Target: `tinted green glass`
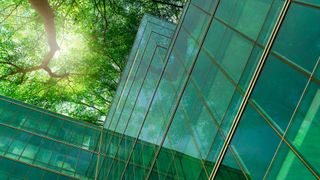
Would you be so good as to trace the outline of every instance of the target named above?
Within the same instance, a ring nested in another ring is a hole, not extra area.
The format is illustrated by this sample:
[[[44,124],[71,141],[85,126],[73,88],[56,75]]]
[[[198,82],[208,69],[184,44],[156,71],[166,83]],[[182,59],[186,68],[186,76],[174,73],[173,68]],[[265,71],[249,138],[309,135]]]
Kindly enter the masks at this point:
[[[267,117],[274,122],[284,131],[285,130],[297,104],[301,96],[307,82],[307,78],[290,67],[279,60],[275,57],[271,55],[268,59],[260,76],[257,83],[252,95],[252,100],[260,107]]]
[[[209,13],[212,13],[213,12],[215,7],[217,3],[217,0],[196,0],[192,1],[192,3],[193,4],[200,7],[205,11]]]
[[[303,179],[316,179],[314,176],[301,161],[288,147],[285,143],[283,143],[275,157],[275,158],[268,172],[268,174],[266,174],[267,179],[299,179],[299,177],[303,177]]]
[[[306,160],[318,171],[320,170],[320,166],[319,164],[320,160],[319,147],[320,149],[319,143],[315,143],[315,139],[317,139],[320,135],[320,124],[319,120],[320,114],[320,85],[313,82],[312,81],[309,85],[300,105],[294,117],[291,125],[289,129],[286,137]]]
[[[320,18],[320,13],[319,9],[311,6],[307,6],[293,2],[290,6],[288,12],[280,29],[279,34],[276,39],[272,50],[276,52],[281,54],[285,58],[308,71],[311,72],[315,64],[319,57],[320,53],[320,45],[319,47],[320,37],[319,35],[320,31],[320,25],[318,22]]]
[[[204,35],[205,35],[206,28],[209,21],[209,16],[202,10],[198,8],[200,7],[194,6],[191,2],[188,8],[188,11],[185,17],[186,20],[182,22],[182,28],[185,30],[198,42],[202,40]],[[177,44],[183,45],[179,43],[178,39],[177,38]],[[181,32],[179,32],[179,35],[181,35]]]
[[[269,10],[272,4],[272,0],[246,0],[242,1],[231,0],[227,1],[221,1],[218,8],[217,12],[217,16],[222,19],[226,23],[248,36],[253,40],[256,40],[266,18]]]
[[[209,37],[205,42],[204,46],[207,51],[214,60],[227,71],[228,74],[232,77],[234,81],[238,81],[244,68],[253,48],[253,44],[249,41],[237,33],[226,27],[218,21],[214,21],[212,24],[208,35]],[[215,44],[220,43],[221,44]]]
[[[245,174],[244,173],[242,168],[243,168],[239,161],[235,156],[234,152],[231,152],[230,148],[229,148],[224,158],[222,163],[224,164],[219,167],[216,177],[214,178],[217,179],[224,179],[228,180],[237,179],[247,179],[249,175]]]
[[[264,175],[280,141],[280,138],[273,130],[264,119],[260,116],[258,112],[250,106],[247,106],[236,131],[231,142],[231,146],[234,150],[237,157],[241,163],[249,177],[253,179],[261,179]],[[224,165],[228,165],[221,163]]]

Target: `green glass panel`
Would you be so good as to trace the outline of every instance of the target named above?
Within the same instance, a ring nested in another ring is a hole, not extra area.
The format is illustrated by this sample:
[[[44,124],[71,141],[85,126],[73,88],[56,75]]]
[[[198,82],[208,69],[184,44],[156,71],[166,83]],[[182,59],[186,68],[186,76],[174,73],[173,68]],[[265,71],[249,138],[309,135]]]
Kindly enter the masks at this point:
[[[170,169],[170,166],[168,166],[168,162],[175,164],[175,157],[180,156],[180,165],[176,171],[171,173],[175,173],[182,172],[182,174],[178,174],[179,177],[185,177],[189,179],[196,179],[199,175],[201,171],[202,167],[200,160],[200,155],[198,149],[192,136],[190,128],[185,121],[186,121],[185,116],[180,107],[176,114],[165,141],[163,147],[160,152],[159,157],[156,159],[158,171],[167,173]],[[175,170],[172,167],[171,170]],[[173,152],[170,150],[174,150]]]
[[[183,82],[182,81],[185,76],[185,72],[181,65],[174,56],[171,56],[168,63],[170,64],[167,69],[165,69],[164,75],[162,79],[155,95],[155,98],[151,105],[150,110],[146,118],[145,124],[139,137],[140,139],[145,140],[154,144],[159,144],[166,128],[169,120],[169,116],[173,106],[174,105],[180,89]]]
[[[227,1],[221,1],[218,8],[217,12],[217,16],[228,24],[249,37],[253,40],[256,40],[267,16],[273,1],[271,0],[245,0],[241,1],[233,0],[229,0]]]
[[[266,176],[267,179],[301,179],[302,176],[303,178],[304,179],[309,179],[307,180],[317,179],[308,169],[301,161],[289,148],[285,143],[282,143],[281,147],[276,155],[274,160]]]
[[[274,56],[270,55],[264,67],[253,92],[252,97],[252,101],[262,110],[266,117],[267,117],[284,131],[285,130],[297,104],[301,96],[307,82],[307,77],[306,77],[286,64],[280,61]]]
[[[21,158],[25,159],[23,160],[21,161],[29,161],[34,159],[39,149],[39,147],[42,141],[41,138],[40,138],[36,136],[32,136],[29,140],[28,144],[27,145],[23,151],[22,155],[21,153]]]
[[[217,3],[217,0],[193,0],[192,3],[193,4],[199,7],[208,13],[210,13],[210,15],[213,11]]]
[[[316,83],[311,82],[308,87],[299,107],[297,110],[287,134],[286,137],[293,145],[304,158],[318,171],[320,171],[320,153],[319,151],[320,147],[319,143],[314,142],[320,135],[320,123],[319,119],[320,115],[320,85]]]
[[[209,15],[204,12],[196,6],[195,6],[191,3],[188,8],[188,11],[185,17],[186,20],[182,22],[182,29],[185,29],[192,37],[197,42],[201,42],[205,33],[209,19]],[[177,41],[178,44],[180,44],[178,38]],[[180,35],[183,33],[179,32],[179,36]]]
[[[241,164],[240,163],[233,153],[231,153],[230,148],[227,151],[222,163],[219,168],[216,175],[215,179],[222,179],[226,180],[241,179],[247,179],[246,177],[243,173],[243,169],[240,168]]]
[[[48,178],[53,179],[71,179],[73,178],[67,176],[56,174],[57,173],[47,171],[27,164],[15,161],[2,157],[0,157],[0,165],[1,163],[0,170],[0,178],[3,179],[39,179],[43,178],[44,179]]]
[[[238,91],[243,94],[244,94],[248,87],[254,73],[256,69],[258,63],[261,57],[263,49],[257,46],[255,46],[252,51],[251,54],[251,55],[243,72],[242,73],[239,83],[239,87]]]
[[[235,118],[238,111],[241,103],[243,99],[243,96],[237,91],[235,91],[231,100],[228,108],[226,112],[225,116],[221,125],[221,130],[225,137],[228,134],[234,119]]]
[[[6,156],[13,158],[18,159],[18,158],[22,153],[27,144],[28,139],[29,141],[30,135],[23,133],[22,133],[18,135],[11,144],[7,152]]]
[[[214,116],[210,118],[213,124],[215,120],[219,124],[220,124],[224,116],[229,104],[235,89],[234,85],[230,81],[221,70],[218,69],[211,61],[207,54],[202,51],[199,56],[199,58],[192,74],[192,78],[194,77],[195,81],[200,85],[199,90],[195,89],[193,91],[195,92],[200,91],[201,96],[206,102],[211,111]],[[198,104],[196,103],[189,103],[192,104]],[[194,102],[198,102],[195,99]]]
[[[210,29],[208,33],[208,37],[204,43],[204,47],[207,51],[211,59],[215,61],[219,65],[229,74],[235,82],[238,82],[245,66],[251,54],[253,48],[253,44],[248,40],[234,31],[228,28],[220,22],[215,20],[211,25]]]
[[[281,27],[273,46],[272,51],[279,53],[282,56],[295,64],[296,66],[301,67],[310,72],[311,72],[315,65],[319,57],[320,48],[319,44],[320,40],[319,31],[320,33],[320,23],[318,23],[320,18],[320,12],[318,8],[313,7],[295,3],[293,2],[290,6]]]
[[[175,57],[180,59],[183,63],[182,63],[188,70],[190,67],[190,66],[194,59],[196,55],[197,51],[199,47],[199,43],[195,41],[195,39],[188,34],[188,33],[185,29],[181,29],[177,38],[176,43],[172,50]],[[169,67],[171,66],[169,65],[168,65]]]
[[[214,137],[214,139],[212,143],[211,148],[207,156],[206,160],[207,160],[206,162],[210,164],[206,165],[207,168],[211,167],[215,162],[219,155],[221,149],[224,143],[225,139],[223,138],[222,137],[220,133],[217,133]]]
[[[160,69],[161,70],[163,65],[162,60],[163,60],[165,55],[166,49],[157,46],[154,50],[154,52],[152,62],[147,73],[143,84],[140,90],[140,92],[139,96],[130,116],[128,127],[130,127],[125,132],[125,134],[133,137],[137,137],[138,135],[139,129],[140,129],[148,109],[150,106],[151,101],[156,89],[156,82],[158,82],[160,73],[155,73],[151,72],[156,69]]]
[[[258,43],[263,46],[265,46],[267,43],[274,28],[274,26],[276,22],[279,17],[280,12],[284,4],[285,0],[273,0],[270,8],[264,23],[263,27],[260,32],[258,39]]]
[[[318,63],[318,66],[315,72],[315,73],[314,77],[317,78],[318,82],[320,81],[320,66]]]
[[[250,106],[247,106],[231,142],[231,147],[233,148],[235,156],[236,156],[250,178],[255,179],[262,179],[264,175],[280,141],[280,138],[269,125],[260,115],[257,111]],[[228,164],[222,164],[227,165]]]
[[[189,83],[182,100],[180,106],[180,110],[182,114],[182,118],[185,125],[179,125],[183,128],[184,127],[189,130],[185,136],[192,136],[192,137],[197,145],[202,158],[205,159],[208,153],[215,134],[217,131],[217,127],[214,123],[212,117],[197,95],[195,88],[193,84]],[[181,131],[173,129],[173,133],[176,131],[177,135]]]
[[[320,6],[320,2],[317,0],[297,0],[297,2],[307,3],[306,4],[306,5],[310,5],[315,7],[319,7]]]

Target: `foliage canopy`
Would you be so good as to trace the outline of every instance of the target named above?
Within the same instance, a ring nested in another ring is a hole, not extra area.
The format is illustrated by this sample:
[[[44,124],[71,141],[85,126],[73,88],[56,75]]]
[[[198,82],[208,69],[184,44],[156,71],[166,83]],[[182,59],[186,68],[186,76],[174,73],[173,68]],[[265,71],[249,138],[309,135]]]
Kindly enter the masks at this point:
[[[31,4],[31,0],[6,0],[0,2],[0,94],[20,100],[56,112],[78,119],[100,124],[105,117],[114,94],[122,71],[125,65],[127,57],[133,43],[142,16],[147,13],[172,21],[177,20],[182,8],[182,1],[130,0],[53,0],[49,1],[50,6],[54,13],[56,41],[61,50],[50,53],[50,47],[44,19]],[[47,57],[47,63],[44,62]]]

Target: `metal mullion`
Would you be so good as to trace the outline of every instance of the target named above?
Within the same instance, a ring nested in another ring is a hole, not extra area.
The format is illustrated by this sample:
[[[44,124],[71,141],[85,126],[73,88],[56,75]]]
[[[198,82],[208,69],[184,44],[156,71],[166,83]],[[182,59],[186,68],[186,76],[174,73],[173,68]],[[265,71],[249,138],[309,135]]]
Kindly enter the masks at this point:
[[[229,108],[230,108],[233,97],[234,98],[237,91],[242,95],[244,95],[244,93],[240,86],[239,87],[239,82],[235,82],[232,78],[221,66],[214,57],[211,56],[211,54],[209,54],[207,49],[204,46],[203,48],[202,48],[204,51],[209,58],[211,63],[219,69],[224,75],[235,87],[235,89],[233,93],[230,101],[228,104],[227,109],[224,114],[222,118],[222,120],[218,127],[218,130],[211,145],[211,147],[207,155],[207,159],[208,158],[215,142],[215,140],[219,132],[222,136],[222,138],[225,138],[224,134],[221,134],[221,127],[225,119],[225,117]],[[257,40],[254,42],[253,47],[258,44],[259,47],[258,41],[259,37],[260,37],[261,33],[266,21],[265,20],[264,22],[259,33],[257,37]],[[266,20],[266,19],[269,14],[274,3],[274,1],[273,1],[270,8],[269,9],[265,19]],[[245,68],[248,66],[249,60],[248,60],[244,68]],[[243,76],[243,72],[244,72],[243,70],[240,76],[240,80]],[[249,58],[250,57],[251,57],[253,50],[252,48]],[[224,35],[226,32],[227,27],[224,31]],[[211,112],[210,108],[206,108],[210,111],[208,112]],[[260,46],[262,46],[261,44]]]
[[[125,108],[125,106],[129,96],[130,93],[131,95],[131,89],[133,85],[135,80],[141,64],[144,56],[145,50],[146,52],[146,46],[143,51],[142,56],[140,60],[137,68],[134,73],[132,82],[129,88],[128,93],[125,99],[125,101],[122,108],[117,121],[115,127],[115,131],[117,127],[122,115],[122,113]],[[153,31],[151,30],[150,34],[146,43],[146,45],[148,45]],[[113,140],[113,135],[110,140],[110,144],[109,142],[106,149],[108,149],[108,148],[111,143],[112,138]],[[108,129],[109,129],[112,122],[110,122]],[[113,121],[113,116],[112,119]],[[138,50],[137,52],[139,52]]]
[[[152,171],[154,165],[159,154],[165,139],[167,135],[173,120],[179,105],[185,90],[192,72],[199,56],[200,51],[206,37],[210,28],[211,24],[212,24],[214,15],[220,2],[220,0],[218,0],[214,10],[213,13],[212,17],[209,19],[207,27],[205,29],[204,35],[198,48],[197,51],[196,55],[191,65],[189,73],[188,73],[183,85],[182,89],[179,95],[173,111],[169,121],[169,123],[165,133],[162,139],[158,150],[156,154],[153,162],[148,174],[147,179],[149,178]]]
[[[249,103],[263,119],[274,131],[279,137],[281,139],[279,145],[282,142],[284,142],[288,147],[300,160],[310,171],[314,176],[318,178],[320,177],[312,167],[300,154],[291,144],[291,143],[287,141],[279,130],[275,126],[263,113],[252,101],[249,101]]]
[[[249,98],[251,94],[264,65],[270,51],[273,43],[279,30],[282,23],[285,15],[288,9],[291,2],[291,0],[287,0],[284,4],[281,10],[275,25],[266,45],[266,46],[263,52],[257,67],[249,84],[249,86],[242,101],[239,109],[230,129],[225,142],[220,152],[220,154],[212,172],[211,175],[210,179],[214,178],[222,161],[223,157],[224,157],[227,150],[227,148],[234,134],[241,117],[248,102]]]
[[[28,104],[21,102],[15,102],[8,99],[5,99],[0,96],[0,100],[5,101],[9,103],[13,104],[19,107],[21,107],[25,109],[33,110],[33,111],[41,113],[42,115],[44,114],[55,118],[64,121],[68,121],[84,127],[92,128],[93,129],[98,129],[93,126],[88,125],[90,124],[86,124],[83,122],[77,122],[78,120],[71,119],[67,119],[70,117],[58,117],[61,116],[65,116],[63,115],[48,111],[49,110],[42,109],[38,107],[32,107],[35,105]],[[47,111],[49,112],[46,112]]]
[[[89,165],[86,170],[86,174],[88,174],[91,169],[90,170],[91,166],[90,166],[92,162],[93,161],[96,154],[90,154],[91,158],[90,157]],[[95,169],[94,168],[94,173],[95,173]],[[94,174],[94,179],[95,177],[95,176]]]
[[[118,118],[117,125],[116,123],[116,127],[115,129],[117,128],[120,118],[122,115],[123,110],[127,102],[128,97],[127,95],[125,102],[125,104],[124,104],[120,114]],[[137,73],[140,67],[140,65],[142,61],[142,59],[140,61],[140,62],[139,66],[138,66],[134,76],[134,80],[135,80]],[[150,35],[149,36],[148,40],[146,44],[149,44],[149,41],[153,33],[156,33],[152,30]],[[132,82],[132,84],[130,86],[128,94],[130,94],[132,86],[133,86],[134,82]],[[141,58],[142,58],[144,58],[146,48],[144,48],[144,50]],[[161,36],[164,36],[162,35],[158,34]]]
[[[139,48],[146,32],[146,31],[149,21],[147,21],[142,33],[142,35],[137,46],[137,51],[136,51],[129,70],[127,77],[126,76],[125,81],[122,81],[122,78],[120,78],[120,81],[118,85],[116,93],[118,91],[119,91],[120,86],[121,82],[123,82],[125,83],[123,89],[122,87],[121,92],[118,100],[114,110],[111,117],[110,121],[111,121],[108,127],[108,129],[110,128],[113,118],[118,106],[125,88],[130,76],[131,76],[131,71],[133,68],[135,64],[135,61],[139,52]],[[106,121],[105,120],[104,124],[104,126],[107,121],[110,114],[108,114]],[[134,43],[135,42],[136,42],[138,37],[136,35]],[[116,103],[114,102],[113,101],[116,99],[114,98],[113,98],[112,104]],[[130,54],[133,52],[133,48],[132,47]],[[124,77],[124,75],[125,74],[121,74],[122,77]],[[138,27],[141,28],[141,26]],[[124,71],[122,72],[124,73]]]
[[[138,48],[140,47],[142,40],[144,36],[143,35],[144,35],[147,28],[147,26],[149,23],[152,24],[162,27],[169,29],[165,26],[160,26],[160,25],[155,23],[151,21],[147,21],[142,33],[142,37],[139,42],[137,50],[135,54],[137,55],[138,51],[139,53]],[[115,108],[113,112],[113,114],[111,118],[112,121],[115,112],[117,108]],[[118,107],[119,102],[121,98],[119,97],[116,107]],[[122,94],[125,88],[126,87],[123,87],[120,94]],[[133,68],[134,64],[134,60],[132,64],[131,63],[131,68]],[[129,73],[125,81],[127,82],[129,77]],[[117,92],[119,89],[120,83],[119,83],[117,88]],[[134,42],[138,41],[137,40],[137,37],[136,37]],[[131,54],[133,49],[131,49],[131,53],[129,54]],[[113,100],[111,104],[115,103],[113,102]],[[139,29],[141,28],[139,25]],[[168,29],[172,31],[174,30]],[[120,75],[122,76],[125,74]],[[106,122],[105,120],[104,125]],[[107,118],[109,116],[108,114]]]
[[[38,156],[39,152],[40,151],[43,144],[44,144],[44,140],[42,139],[41,138],[40,144],[39,144],[37,152],[35,154],[33,160],[32,158],[32,163],[33,165],[36,161],[36,157]]]
[[[23,161],[20,161],[16,159],[4,156],[5,155],[0,155],[0,157],[13,161],[20,163],[21,163],[28,166],[29,167],[37,168],[42,170],[44,171],[48,171],[59,175],[66,176],[70,178],[74,179],[76,178],[66,174],[64,174],[58,171],[57,171],[44,167],[33,164],[28,163]]]
[[[147,107],[147,112],[146,112],[142,121],[141,128],[140,126],[139,131],[137,137],[136,137],[132,148],[131,149],[130,153],[129,154],[128,160],[129,160],[128,162],[129,162],[132,155],[135,147],[135,143],[136,144],[143,128],[145,122],[149,113],[149,111],[153,102],[155,95],[157,91],[157,87],[155,87],[150,100],[149,101]],[[121,179],[122,179],[128,165],[128,163],[127,164],[126,162],[125,168],[122,174]],[[156,84],[157,84],[161,81],[161,77],[159,77],[159,78]],[[157,45],[156,50],[158,46],[159,47],[162,48],[166,49],[167,48],[163,47]],[[164,65],[161,71],[162,73],[165,69]],[[131,113],[129,119],[127,123],[129,123],[129,122],[131,118]],[[147,69],[147,73],[148,75],[148,71]],[[143,86],[142,84],[141,88],[142,90],[142,86]],[[153,57],[152,58],[153,60]]]
[[[146,71],[145,77],[141,86],[139,90],[139,92],[136,100],[137,100],[139,96],[140,98],[140,92],[141,92],[143,88],[142,88],[144,84],[144,81],[147,77],[149,71],[149,67],[150,68],[154,58],[153,58],[158,47],[161,48],[167,49],[166,48],[159,45],[157,45],[152,56],[150,63],[147,69],[147,73]],[[125,133],[128,126],[129,122],[131,118],[131,116],[135,108],[135,103],[130,114],[130,116],[127,122],[126,129],[125,127],[124,133]],[[129,159],[126,163],[124,170],[121,176],[121,180],[123,177],[124,173],[129,161],[130,161],[130,158],[127,159]],[[135,139],[133,142],[133,147],[135,147],[135,143],[136,145],[138,139],[137,138],[133,138]],[[139,127],[139,132],[142,128],[143,126],[142,124],[140,129]],[[123,138],[122,136],[120,143],[119,143],[120,145]],[[131,156],[131,152],[130,151],[129,157]],[[149,107],[151,103],[152,102],[150,102],[148,106]],[[132,149],[131,147],[130,149]],[[116,154],[117,156],[117,153]]]
[[[174,46],[177,38],[182,26],[182,24],[184,20],[187,13],[187,11],[189,7],[190,3],[187,3],[186,8],[186,9],[182,15],[182,19],[179,21],[181,21],[176,28],[174,36],[172,39],[165,58],[164,70],[161,72],[160,76],[160,80],[157,84],[156,87],[156,91],[158,90],[160,82],[164,74],[164,72],[166,69],[169,60],[170,54],[171,56],[172,49]],[[123,174],[125,173],[127,169],[127,164],[123,172]],[[149,107],[147,110],[147,114],[149,113],[150,109]],[[133,155],[129,156],[128,162],[130,162],[131,156]],[[134,151],[135,147],[133,147],[132,152]],[[145,118],[148,116],[146,114]],[[139,134],[138,138],[140,136]],[[151,168],[150,168],[151,170],[153,169]],[[154,98],[153,96],[152,99]],[[143,120],[145,121],[145,119]],[[155,148],[154,150],[156,150]],[[152,101],[153,103],[153,100]]]
[[[125,133],[134,110],[136,104],[140,96],[141,91],[146,79],[147,79],[148,72],[154,59],[154,56],[157,50],[158,46],[157,44],[156,46],[150,59],[151,59],[149,63],[145,73],[140,87],[137,95],[136,96],[135,101],[130,113],[129,117],[122,135],[121,135],[117,150],[115,154],[115,158],[118,155],[119,149],[121,145],[124,134]],[[107,176],[109,175],[112,169],[114,160],[113,162],[112,160],[111,165]],[[143,54],[143,55],[140,61],[140,65],[144,58],[145,52],[145,50]],[[152,31],[149,37],[149,41],[152,35],[153,31]],[[121,116],[123,111],[121,111],[119,118],[119,120]],[[131,89],[132,85],[130,88],[130,93],[131,91]],[[128,98],[128,96],[127,95],[126,102]],[[143,49],[146,50],[147,48]],[[134,83],[133,81],[132,86]],[[139,67],[137,70],[138,71]],[[125,107],[122,109],[123,110]]]

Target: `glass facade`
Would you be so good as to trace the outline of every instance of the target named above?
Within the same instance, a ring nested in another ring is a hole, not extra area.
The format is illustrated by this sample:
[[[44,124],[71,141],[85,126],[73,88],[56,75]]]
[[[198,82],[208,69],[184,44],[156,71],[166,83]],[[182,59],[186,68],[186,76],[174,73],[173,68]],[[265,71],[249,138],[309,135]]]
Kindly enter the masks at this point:
[[[320,148],[315,142],[319,135],[319,102],[318,94],[319,88],[319,62],[320,48],[319,44],[320,24],[320,9],[318,3],[310,1],[255,0],[192,0],[186,7],[164,58],[163,70],[158,72],[160,79],[153,79],[153,85],[146,87],[147,81],[138,86],[144,92],[139,94],[135,89],[121,90],[127,94],[128,101],[115,97],[114,106],[118,104],[116,111],[110,113],[105,124],[112,124],[117,118],[120,124],[116,127],[111,125],[111,130],[135,138],[135,142],[124,142],[119,140],[117,148],[119,153],[123,149],[128,152],[115,156],[124,160],[124,163],[113,164],[108,171],[122,174],[115,177],[129,179],[133,177],[156,179],[206,179],[210,178],[223,179],[291,179],[295,177],[303,177],[309,179],[319,178]],[[143,162],[145,168],[142,172],[129,164]],[[154,145],[149,148],[144,148],[137,144],[141,141]],[[152,70],[146,69],[147,78]],[[195,159],[193,163],[188,162],[190,158]]]
[[[179,23],[175,25],[147,15],[143,18],[107,118],[103,128],[87,124],[0,96],[0,179],[14,178],[29,179],[39,177],[46,179],[215,179],[320,179],[320,169],[320,81],[320,2],[309,0],[191,0],[185,7]]]

